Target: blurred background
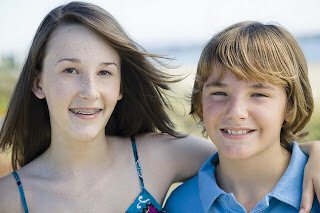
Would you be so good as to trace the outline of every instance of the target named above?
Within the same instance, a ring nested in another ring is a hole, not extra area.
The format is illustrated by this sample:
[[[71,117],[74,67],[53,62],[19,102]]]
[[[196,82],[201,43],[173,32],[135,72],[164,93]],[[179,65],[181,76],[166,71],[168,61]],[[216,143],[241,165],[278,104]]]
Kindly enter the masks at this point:
[[[171,115],[176,123],[178,130],[188,133],[200,135],[202,129],[188,114],[190,109],[188,104],[196,69],[196,64],[199,58],[201,50],[207,40],[214,34],[227,26],[239,21],[252,20],[268,23],[278,23],[290,31],[297,39],[308,61],[310,78],[316,103],[315,111],[310,123],[306,128],[310,133],[306,140],[320,139],[320,11],[320,0],[226,0],[222,1],[208,0],[187,1],[181,0],[163,0],[159,1],[141,0],[92,0],[87,2],[95,3],[110,12],[120,23],[132,38],[140,44],[147,50],[151,52],[168,56],[174,59],[168,63],[175,67],[166,71],[175,74],[180,74],[187,77],[181,82],[172,87],[171,101],[174,109]],[[2,0],[0,4],[0,115],[0,127],[3,120],[11,94],[37,27],[46,14],[55,7],[71,1],[53,0]],[[10,171],[10,151],[6,153],[0,153],[0,177]]]

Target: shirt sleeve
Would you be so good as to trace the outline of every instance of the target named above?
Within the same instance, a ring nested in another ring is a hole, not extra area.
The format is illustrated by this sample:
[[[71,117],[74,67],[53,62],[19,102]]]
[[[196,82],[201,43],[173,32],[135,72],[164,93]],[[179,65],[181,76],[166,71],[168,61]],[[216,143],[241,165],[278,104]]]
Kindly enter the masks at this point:
[[[187,181],[183,184],[176,188],[170,195],[165,205],[164,210],[168,213],[199,213],[203,212],[201,202],[199,198],[197,179],[195,178],[191,178],[193,179]]]

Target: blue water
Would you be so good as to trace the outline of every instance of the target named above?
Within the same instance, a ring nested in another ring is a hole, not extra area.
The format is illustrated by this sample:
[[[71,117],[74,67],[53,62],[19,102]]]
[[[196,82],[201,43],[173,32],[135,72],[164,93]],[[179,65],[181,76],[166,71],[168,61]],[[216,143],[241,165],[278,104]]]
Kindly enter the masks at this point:
[[[316,37],[310,38],[302,38],[298,40],[300,46],[306,57],[307,61],[311,63],[315,63],[320,62],[320,36]]]
[[[176,65],[196,65],[199,59],[204,44],[192,43],[194,44],[171,45],[165,48],[149,48],[150,51],[156,53],[166,55],[170,57],[175,59],[173,63]],[[300,46],[306,58],[308,63],[320,63],[320,36],[313,37],[306,37],[297,39]]]

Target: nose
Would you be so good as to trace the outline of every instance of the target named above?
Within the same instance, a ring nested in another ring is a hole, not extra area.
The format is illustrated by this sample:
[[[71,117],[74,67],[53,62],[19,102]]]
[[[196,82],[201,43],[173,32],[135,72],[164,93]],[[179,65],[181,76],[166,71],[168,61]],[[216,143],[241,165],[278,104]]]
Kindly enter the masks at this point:
[[[98,91],[96,80],[95,82],[95,77],[88,74],[87,75],[83,75],[80,82],[78,83],[81,85],[79,85],[81,89],[80,90],[79,96],[84,99],[91,100],[95,100],[99,98],[100,96],[99,89]]]
[[[230,97],[228,103],[226,114],[227,119],[238,121],[244,120],[248,118],[248,107],[246,101],[239,97]]]

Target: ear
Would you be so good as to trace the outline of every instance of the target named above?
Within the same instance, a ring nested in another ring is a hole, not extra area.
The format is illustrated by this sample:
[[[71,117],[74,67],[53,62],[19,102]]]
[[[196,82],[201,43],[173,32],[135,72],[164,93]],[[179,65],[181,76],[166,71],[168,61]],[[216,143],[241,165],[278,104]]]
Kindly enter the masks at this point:
[[[292,110],[289,109],[285,112],[284,121],[288,123],[291,119],[290,119],[292,115]]]
[[[292,121],[293,111],[293,106],[292,102],[288,101],[288,103],[287,103],[284,117],[284,121],[288,123],[291,119]]]
[[[37,76],[33,83],[33,85],[32,90],[35,96],[40,99],[44,99],[45,97],[45,95],[42,89],[40,76]]]
[[[123,96],[122,92],[120,92],[118,98],[118,100],[121,100]]]

